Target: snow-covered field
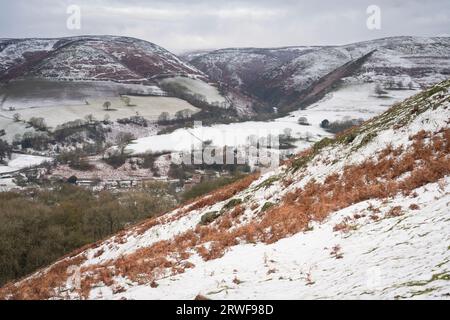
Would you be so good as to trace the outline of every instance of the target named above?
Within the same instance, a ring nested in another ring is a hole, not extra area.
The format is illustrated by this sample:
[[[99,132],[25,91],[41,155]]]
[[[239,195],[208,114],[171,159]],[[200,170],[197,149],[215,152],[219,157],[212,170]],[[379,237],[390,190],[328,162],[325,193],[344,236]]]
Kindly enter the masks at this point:
[[[128,146],[128,151],[134,154],[144,153],[148,151],[158,152],[163,151],[181,151],[190,149],[192,144],[196,147],[200,146],[202,141],[212,140],[213,146],[240,146],[248,144],[248,138],[254,136],[258,138],[283,134],[286,128],[290,130],[293,137],[300,139],[295,143],[297,147],[296,152],[308,147],[314,142],[331,135],[320,127],[322,120],[327,119],[331,121],[350,119],[369,119],[383,112],[393,104],[415,94],[414,90],[392,90],[383,98],[377,97],[374,92],[375,84],[363,84],[359,85],[351,84],[343,87],[336,91],[329,94],[321,100],[305,110],[294,111],[290,115],[267,122],[258,122],[252,121],[229,124],[222,124],[191,129],[179,129],[169,134],[147,137],[138,139]],[[306,117],[311,126],[299,125],[297,121],[299,117]]]
[[[23,109],[39,107],[52,107],[67,106],[83,104],[87,101],[96,100],[107,100],[112,98],[116,98],[123,94],[138,95],[153,95],[158,96],[166,94],[160,88],[154,85],[130,84],[117,83],[110,81],[60,81],[45,79],[30,78],[22,80],[15,80],[0,87],[0,110],[7,110],[13,108],[19,111]]]
[[[6,173],[13,172],[30,167],[37,166],[47,161],[51,161],[51,158],[38,156],[29,155],[21,154],[17,154],[13,153],[11,158],[6,165],[0,165],[0,174]]]
[[[33,127],[28,129],[26,124],[22,122],[14,122],[12,119],[12,115],[4,115],[4,113],[0,111],[0,129],[4,129],[5,131],[5,135],[0,137],[0,139],[4,140],[10,143],[13,141],[15,135],[18,134],[22,134],[26,131],[34,131]]]
[[[294,121],[288,121],[284,122],[280,121],[263,122],[249,121],[250,122],[214,125],[210,127],[199,127],[191,129],[179,129],[169,134],[159,135],[138,139],[127,147],[128,151],[134,154],[140,154],[149,151],[155,152],[166,151],[183,151],[190,150],[192,145],[196,148],[201,146],[202,142],[211,140],[213,145],[219,147],[228,146],[232,146],[236,147],[249,145],[252,138],[262,138],[271,135],[276,135],[283,134],[286,129],[291,129],[294,137],[306,139],[316,140],[323,136],[332,136],[317,126],[300,126]],[[303,148],[311,144],[305,140],[299,141],[299,148]]]
[[[107,116],[113,121],[122,118],[138,115],[150,120],[156,120],[162,112],[167,112],[172,116],[178,111],[185,109],[189,109],[197,113],[198,109],[194,107],[186,101],[177,98],[167,97],[139,96],[130,96],[130,106],[126,106],[124,102],[119,97],[89,100],[89,105],[84,104],[72,105],[62,105],[50,107],[31,108],[23,109],[16,111],[1,111],[0,115],[11,119],[14,113],[20,113],[22,120],[28,120],[32,117],[43,117],[47,125],[53,128],[64,123],[78,119],[82,119],[87,115],[92,114],[96,120],[102,120]],[[106,100],[111,102],[111,110],[107,111],[103,108],[103,104]]]
[[[375,83],[350,84],[343,85],[343,86],[337,90],[326,95],[324,98],[310,106],[305,110],[300,110],[292,112],[288,117],[277,119],[277,121],[290,121],[298,119],[300,117],[306,117],[313,126],[319,126],[323,119],[328,119],[329,121],[344,120],[347,118],[356,119],[360,118],[367,120],[385,111],[395,103],[402,101],[407,98],[416,94],[419,90],[391,90],[385,95],[378,97],[375,93]]]

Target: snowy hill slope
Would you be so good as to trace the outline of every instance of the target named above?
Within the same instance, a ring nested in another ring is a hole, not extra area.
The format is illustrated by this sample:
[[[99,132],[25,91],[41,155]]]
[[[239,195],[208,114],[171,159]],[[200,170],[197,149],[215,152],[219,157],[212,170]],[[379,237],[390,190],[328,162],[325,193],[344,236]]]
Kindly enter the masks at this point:
[[[427,86],[447,78],[450,72],[450,38],[440,37],[429,38],[411,37],[393,37],[340,46],[283,48],[275,49],[226,49],[208,52],[202,55],[194,55],[190,62],[204,72],[217,81],[224,82],[234,86],[239,86],[248,93],[258,96],[262,100],[278,105],[286,95],[296,95],[301,97],[302,92],[326,75],[347,63],[374,51],[370,58],[352,74],[348,76],[347,81],[358,82],[377,82],[381,83],[392,82],[396,85],[400,81],[406,87],[410,82],[414,87]]]
[[[203,73],[181,60],[175,55],[156,45],[142,40],[126,37],[104,36],[82,36],[56,39],[21,39],[1,40],[0,45],[0,80],[11,80],[16,78],[33,76],[41,78],[72,80],[105,80],[123,82],[125,81],[139,83],[160,77],[175,75],[193,76],[204,77]]]
[[[0,40],[0,112],[13,110],[47,107],[64,107],[81,106],[94,101],[118,100],[120,95],[173,96],[178,97],[182,95],[161,89],[165,81],[170,81],[190,94],[200,96],[211,103],[226,105],[225,98],[205,74],[165,49],[147,41],[127,37],[107,36],[80,36],[55,39],[10,39]],[[11,118],[12,114],[4,116]],[[184,83],[193,84],[189,86]]]
[[[450,198],[450,79],[394,106],[386,112],[333,140],[326,138],[275,170],[261,176],[253,175],[196,200],[162,216],[145,222],[122,232],[111,238],[79,250],[48,267],[16,283],[7,285],[0,290],[0,297],[26,299],[168,299],[172,298],[193,299],[199,294],[211,299],[226,298],[288,298],[293,299],[316,298],[384,298],[388,299],[431,298],[450,298],[449,208]]]

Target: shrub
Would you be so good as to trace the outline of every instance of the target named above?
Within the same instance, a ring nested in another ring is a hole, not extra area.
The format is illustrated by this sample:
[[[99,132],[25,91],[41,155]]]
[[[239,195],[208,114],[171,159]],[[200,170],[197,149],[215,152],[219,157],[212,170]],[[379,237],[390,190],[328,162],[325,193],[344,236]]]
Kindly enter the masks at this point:
[[[212,212],[208,212],[202,215],[201,218],[200,224],[202,225],[206,225],[214,221],[219,215],[217,211],[210,211]]]
[[[189,190],[183,193],[182,197],[184,201],[185,200],[193,199],[206,194],[219,188],[230,184],[242,178],[243,176],[239,174],[229,177],[222,177],[212,180],[205,181],[198,184],[194,186]]]
[[[300,117],[298,120],[298,124],[306,126],[310,126],[310,125],[306,117]]]
[[[103,157],[103,161],[109,165],[116,169],[120,167],[125,164],[127,157],[127,155],[123,153],[118,150],[113,150],[115,151],[111,151],[107,156]]]
[[[271,202],[266,202],[263,206],[261,210],[261,212],[263,212],[269,209],[274,206],[275,206],[275,204]]]
[[[322,120],[322,121],[320,125],[320,127],[325,129],[328,128],[330,123],[329,120],[326,119]]]
[[[58,161],[63,164],[68,164],[70,168],[77,170],[83,171],[87,171],[91,170],[95,167],[91,164],[84,158],[85,154],[82,149],[77,149],[75,150],[67,151],[63,151],[57,158]]]
[[[28,122],[32,127],[39,131],[43,131],[47,130],[47,126],[45,122],[44,118],[40,117],[32,117]]]
[[[346,120],[330,122],[326,130],[331,133],[337,134],[345,131],[355,126],[359,125],[364,121],[361,119],[352,119],[350,120]]]
[[[238,198],[234,199],[233,199],[229,201],[229,202],[225,204],[223,208],[227,210],[233,208],[238,205],[242,203],[242,199]]]

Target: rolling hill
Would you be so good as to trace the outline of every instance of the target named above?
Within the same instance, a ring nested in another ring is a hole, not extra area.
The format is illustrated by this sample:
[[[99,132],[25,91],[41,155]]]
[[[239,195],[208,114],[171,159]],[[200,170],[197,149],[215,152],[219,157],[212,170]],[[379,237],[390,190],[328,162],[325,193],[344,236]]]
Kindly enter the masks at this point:
[[[217,50],[204,53],[188,54],[184,55],[185,59],[208,75],[212,80],[225,83],[231,87],[238,87],[244,92],[256,98],[261,102],[278,107],[290,105],[297,108],[303,98],[325,77],[348,64],[355,64],[354,68],[336,78],[336,80],[327,84],[327,91],[334,90],[341,80],[348,82],[357,83],[377,82],[395,88],[401,82],[401,86],[424,87],[446,79],[450,73],[450,38],[442,37],[425,38],[417,37],[392,37],[339,46],[292,47],[284,48],[234,48]],[[357,63],[363,56],[368,56],[362,63]],[[316,100],[322,96],[318,95]]]

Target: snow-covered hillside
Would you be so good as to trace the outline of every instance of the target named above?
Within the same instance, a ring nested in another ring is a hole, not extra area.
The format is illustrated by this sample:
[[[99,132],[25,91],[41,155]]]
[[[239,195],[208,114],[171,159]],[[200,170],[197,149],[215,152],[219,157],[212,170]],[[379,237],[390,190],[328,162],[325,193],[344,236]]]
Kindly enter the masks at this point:
[[[10,80],[19,77],[35,76],[41,78],[45,78],[65,80],[105,80],[123,82],[141,83],[156,78],[174,75],[180,75],[204,78],[204,74],[200,71],[186,63],[170,52],[152,43],[137,39],[125,37],[105,36],[81,36],[56,39],[13,39],[0,41],[0,80]]]
[[[449,211],[450,199],[450,79],[396,105],[384,113],[333,140],[326,138],[277,169],[261,176],[253,175],[182,206],[173,211],[126,230],[111,238],[81,249],[50,266],[16,283],[7,285],[0,290],[0,297],[26,299],[174,299],[193,299],[198,295],[212,299],[288,298],[293,299],[316,298],[365,298],[407,299],[412,298],[448,298],[450,291]]]
[[[262,101],[268,101],[275,105],[284,101],[286,95],[298,96],[315,82],[334,70],[371,52],[372,54],[360,67],[347,77],[346,81],[356,83],[375,82],[391,85],[396,88],[400,83],[404,88],[410,86],[414,88],[427,86],[446,79],[450,72],[450,38],[446,37],[423,38],[419,37],[393,37],[340,46],[280,48],[276,49],[227,49],[208,52],[202,55],[196,55],[189,61],[216,81],[228,83],[232,86],[239,86],[244,90],[259,97]]]
[[[205,95],[205,90],[213,92],[215,101],[223,101],[224,97],[218,93],[216,88],[210,85],[206,75],[163,48],[149,42],[133,38],[110,36],[82,36],[54,39],[18,39],[0,40],[0,109],[11,110],[49,106],[70,106],[83,104],[87,101],[99,99],[104,101],[113,98],[119,98],[119,95],[147,95],[160,96],[168,94],[160,88],[161,80],[174,78],[190,80],[197,85],[190,88],[193,94]]]
[[[107,100],[114,106],[126,106],[110,117],[114,121],[120,118],[134,116],[137,112],[148,120],[155,121],[162,112],[167,112],[172,116],[178,111],[184,109],[200,111],[187,101],[186,94],[205,100],[217,107],[224,106],[228,107],[230,103],[205,74],[165,49],[147,41],[127,37],[107,36],[81,36],[55,39],[0,39],[0,125],[7,135],[3,138],[9,141],[19,132],[23,131],[24,124],[12,121],[14,114],[18,113],[24,122],[33,117],[44,117],[48,124],[54,128],[63,123],[76,120],[92,114],[101,119],[106,115],[102,107]],[[160,87],[169,83],[187,87],[182,98],[180,93],[167,92]],[[125,105],[121,98],[126,95],[131,96],[132,106]]]

